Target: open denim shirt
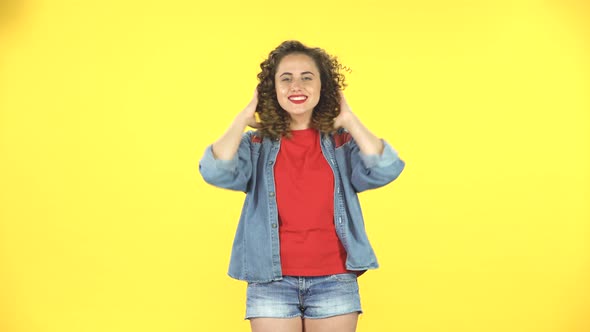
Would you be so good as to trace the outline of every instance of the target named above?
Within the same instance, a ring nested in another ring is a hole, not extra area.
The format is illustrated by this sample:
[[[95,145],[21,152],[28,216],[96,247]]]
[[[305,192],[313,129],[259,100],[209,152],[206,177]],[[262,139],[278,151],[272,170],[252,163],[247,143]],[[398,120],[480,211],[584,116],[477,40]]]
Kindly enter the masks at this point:
[[[250,282],[268,282],[282,279],[280,256],[279,227],[277,204],[275,194],[274,164],[280,147],[280,139],[260,138],[255,132],[249,131],[243,135],[236,155],[230,160],[219,160],[214,158],[211,145],[207,148],[199,164],[200,173],[205,181],[215,186],[227,189],[246,192],[246,196],[233,244],[228,274],[233,278]],[[346,268],[351,271],[361,271],[378,268],[378,263],[365,231],[364,222],[357,193],[386,185],[398,177],[405,165],[396,152],[385,140],[382,155],[364,155],[350,134],[342,129],[333,135],[321,135],[321,149],[334,174],[334,223],[337,234],[347,253]]]

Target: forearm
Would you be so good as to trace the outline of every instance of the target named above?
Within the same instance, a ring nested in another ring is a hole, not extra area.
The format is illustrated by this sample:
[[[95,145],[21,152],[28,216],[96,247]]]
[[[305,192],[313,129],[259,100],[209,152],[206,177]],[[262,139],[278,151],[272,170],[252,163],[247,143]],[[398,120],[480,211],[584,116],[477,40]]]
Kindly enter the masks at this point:
[[[247,125],[247,120],[240,113],[234,120],[230,126],[222,136],[218,140],[214,142],[212,146],[212,150],[213,154],[216,159],[225,160],[230,160],[234,157],[238,150],[241,140],[242,136]]]
[[[353,113],[349,113],[345,123],[343,127],[349,132],[356,142],[361,152],[366,155],[381,155],[383,151],[384,147],[383,141],[373,134],[369,129],[365,127],[359,119]]]

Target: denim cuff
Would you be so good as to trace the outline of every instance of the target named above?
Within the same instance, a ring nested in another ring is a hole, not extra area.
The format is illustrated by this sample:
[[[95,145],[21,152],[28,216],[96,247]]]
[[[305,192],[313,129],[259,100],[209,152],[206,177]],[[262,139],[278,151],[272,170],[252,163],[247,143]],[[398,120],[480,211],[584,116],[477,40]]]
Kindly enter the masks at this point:
[[[371,168],[378,167],[380,168],[389,166],[398,160],[399,158],[397,151],[392,148],[386,141],[382,140],[384,147],[383,151],[380,155],[376,154],[367,155],[360,152],[360,156],[366,168]]]
[[[226,171],[233,172],[237,169],[238,163],[238,153],[236,153],[232,159],[228,160],[221,160],[214,157],[212,149],[212,145],[207,147],[207,148],[201,162],[205,167],[217,169]]]

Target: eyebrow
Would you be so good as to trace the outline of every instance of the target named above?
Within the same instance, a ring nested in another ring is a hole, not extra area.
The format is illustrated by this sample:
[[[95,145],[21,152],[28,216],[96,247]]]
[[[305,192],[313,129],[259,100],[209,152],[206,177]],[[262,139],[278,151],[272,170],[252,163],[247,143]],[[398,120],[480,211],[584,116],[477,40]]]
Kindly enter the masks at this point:
[[[289,72],[284,72],[286,73],[282,73],[279,77],[283,76],[284,75],[293,75],[293,74]],[[315,76],[312,72],[306,71],[307,72],[302,72],[301,75],[307,74],[311,74],[311,75]]]

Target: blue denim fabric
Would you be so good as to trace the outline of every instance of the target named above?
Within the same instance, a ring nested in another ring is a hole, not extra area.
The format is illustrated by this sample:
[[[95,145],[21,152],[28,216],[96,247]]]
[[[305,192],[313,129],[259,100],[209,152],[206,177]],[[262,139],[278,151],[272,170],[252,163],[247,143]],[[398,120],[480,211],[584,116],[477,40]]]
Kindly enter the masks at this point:
[[[246,319],[261,317],[280,318],[286,318],[301,317],[307,319],[317,319],[331,317],[355,312],[362,313],[357,276],[353,272],[333,275],[310,277],[302,277],[284,276],[282,280],[263,283],[249,283],[247,288]]]
[[[252,139],[254,132],[250,131],[243,135],[237,154],[230,160],[219,160],[214,158],[211,147],[207,147],[199,165],[200,173],[206,182],[218,187],[245,192],[246,196],[234,240],[228,273],[230,277],[251,282],[267,282],[282,279],[280,256],[277,203],[275,198],[274,165],[280,146],[280,139],[265,138],[261,141]],[[322,135],[321,144],[322,151],[334,173],[334,221],[337,234],[347,253],[346,268],[351,271],[359,271],[378,268],[378,263],[365,231],[364,222],[357,193],[385,185],[398,177],[405,165],[396,152],[385,140],[382,155],[363,155],[353,138],[336,148],[333,135]]]

